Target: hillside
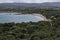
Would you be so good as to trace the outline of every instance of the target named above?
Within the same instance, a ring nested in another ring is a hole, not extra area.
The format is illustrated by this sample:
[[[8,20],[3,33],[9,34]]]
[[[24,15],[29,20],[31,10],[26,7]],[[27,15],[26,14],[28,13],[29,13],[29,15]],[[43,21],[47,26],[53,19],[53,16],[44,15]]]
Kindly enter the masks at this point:
[[[60,2],[47,2],[45,3],[0,3],[0,7],[60,7]]]

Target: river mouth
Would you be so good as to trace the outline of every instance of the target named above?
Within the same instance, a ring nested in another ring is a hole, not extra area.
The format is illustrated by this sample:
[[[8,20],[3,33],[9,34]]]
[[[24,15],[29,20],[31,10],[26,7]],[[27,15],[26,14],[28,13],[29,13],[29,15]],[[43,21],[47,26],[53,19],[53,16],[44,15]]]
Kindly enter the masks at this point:
[[[27,22],[31,22],[29,21],[33,22],[36,22],[44,20],[43,18],[35,15],[29,14],[24,14],[16,15],[16,13],[0,13],[0,23],[11,23],[12,22],[16,23]]]

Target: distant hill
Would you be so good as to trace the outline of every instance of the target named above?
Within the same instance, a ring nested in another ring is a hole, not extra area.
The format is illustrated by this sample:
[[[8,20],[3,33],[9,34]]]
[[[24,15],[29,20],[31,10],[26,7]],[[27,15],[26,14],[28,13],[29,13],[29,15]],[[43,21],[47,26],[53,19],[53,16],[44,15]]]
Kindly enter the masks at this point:
[[[45,3],[0,3],[0,7],[4,7],[2,8],[9,7],[16,7],[14,8],[19,7],[60,7],[60,2],[47,2]]]

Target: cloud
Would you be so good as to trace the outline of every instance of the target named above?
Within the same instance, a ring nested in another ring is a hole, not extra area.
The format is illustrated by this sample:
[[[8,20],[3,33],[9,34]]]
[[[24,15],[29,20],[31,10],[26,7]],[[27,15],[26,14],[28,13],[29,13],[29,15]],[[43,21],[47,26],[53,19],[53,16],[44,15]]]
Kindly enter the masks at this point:
[[[6,2],[11,3],[15,2],[18,3],[37,3],[48,2],[60,2],[60,0],[0,0],[0,3],[8,3]]]
[[[0,3],[4,3],[7,2],[5,3],[10,2],[15,2],[11,0],[0,0]]]

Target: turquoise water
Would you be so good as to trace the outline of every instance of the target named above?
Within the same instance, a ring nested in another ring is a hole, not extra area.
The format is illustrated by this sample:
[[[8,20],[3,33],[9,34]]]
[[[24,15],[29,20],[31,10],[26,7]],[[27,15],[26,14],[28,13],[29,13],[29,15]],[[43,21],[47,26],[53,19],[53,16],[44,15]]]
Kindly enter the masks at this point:
[[[39,18],[36,17],[32,15],[25,15],[27,14],[23,15],[25,14],[17,15],[11,14],[7,13],[9,14],[5,13],[0,13],[0,23],[7,23],[12,22],[19,23],[24,22],[28,22],[33,21],[31,22],[36,22],[40,21]]]

